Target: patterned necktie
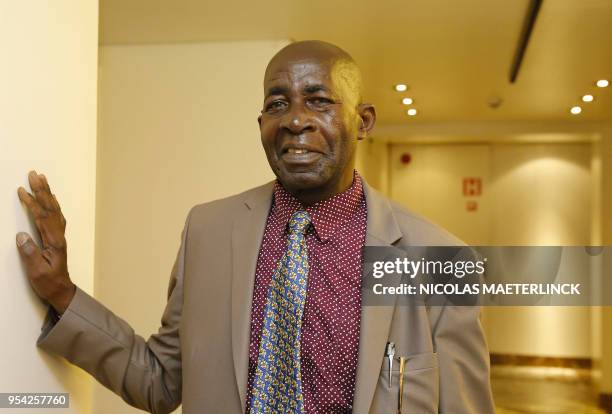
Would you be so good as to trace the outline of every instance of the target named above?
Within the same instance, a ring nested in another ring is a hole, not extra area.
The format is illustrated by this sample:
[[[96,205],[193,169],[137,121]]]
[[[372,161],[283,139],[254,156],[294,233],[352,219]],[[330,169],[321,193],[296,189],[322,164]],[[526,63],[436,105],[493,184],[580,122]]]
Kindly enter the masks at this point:
[[[301,380],[300,343],[302,320],[306,295],[308,271],[309,270],[306,241],[304,233],[311,220],[305,211],[297,211],[290,219],[286,251],[272,277],[264,313],[264,318],[251,402],[251,414],[270,413],[304,413],[304,405]]]

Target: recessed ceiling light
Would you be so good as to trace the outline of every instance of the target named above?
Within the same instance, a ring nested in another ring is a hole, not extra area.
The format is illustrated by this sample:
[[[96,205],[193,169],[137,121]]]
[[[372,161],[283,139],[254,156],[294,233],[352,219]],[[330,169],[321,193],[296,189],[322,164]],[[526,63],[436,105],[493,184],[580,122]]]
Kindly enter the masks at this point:
[[[579,106],[575,106],[570,109],[571,114],[576,115],[580,114],[582,112],[582,108]]]
[[[582,97],[582,101],[585,102],[592,102],[594,99],[593,95],[587,94]]]
[[[415,116],[417,114],[417,110],[413,108],[407,110],[407,114],[410,116]]]
[[[413,101],[411,98],[403,98],[402,101],[403,104],[406,105],[410,105],[414,102]]]
[[[596,85],[601,88],[605,88],[608,87],[610,81],[603,79],[596,81]]]
[[[407,90],[407,85],[403,84],[399,84],[395,85],[395,90],[399,92],[402,92]]]

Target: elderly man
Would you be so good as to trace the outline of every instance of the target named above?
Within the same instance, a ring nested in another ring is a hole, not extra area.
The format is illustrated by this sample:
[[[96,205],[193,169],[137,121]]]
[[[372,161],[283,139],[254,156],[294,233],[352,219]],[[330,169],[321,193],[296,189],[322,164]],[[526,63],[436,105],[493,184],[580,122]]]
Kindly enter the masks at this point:
[[[17,244],[34,290],[52,306],[37,345],[80,366],[130,404],[153,413],[169,413],[182,403],[184,413],[397,413],[399,400],[405,413],[494,413],[490,389],[488,355],[478,318],[479,307],[361,306],[362,247],[369,246],[450,245],[459,242],[446,232],[396,206],[368,186],[354,169],[357,140],[364,139],[375,124],[376,114],[373,105],[362,102],[360,71],[351,57],[337,46],[315,40],[290,44],[275,55],[267,66],[264,82],[265,99],[259,121],[262,143],[276,181],[231,197],[196,206],[189,212],[168,291],[168,300],[159,331],[144,341],[128,324],[73,284],[67,270],[64,230],[66,222],[44,176],[30,172],[31,195],[21,187],[18,194],[35,219],[43,241],[42,251],[25,232],[17,234]],[[389,359],[406,361],[401,371]],[[386,352],[392,342],[396,353]]]

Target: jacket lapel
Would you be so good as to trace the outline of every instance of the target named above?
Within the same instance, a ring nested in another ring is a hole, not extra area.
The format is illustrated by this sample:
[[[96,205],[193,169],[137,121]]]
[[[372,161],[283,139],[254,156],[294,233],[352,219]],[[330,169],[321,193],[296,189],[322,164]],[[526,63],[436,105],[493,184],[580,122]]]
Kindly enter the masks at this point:
[[[273,182],[257,188],[247,194],[234,222],[232,230],[232,277],[231,312],[232,352],[237,384],[242,406],[242,412],[245,412],[248,375],[248,367],[251,309],[257,259],[272,199]]]
[[[380,368],[384,357],[384,352],[395,307],[391,306],[362,306],[361,316],[360,339],[353,408],[354,414],[368,414],[379,377]],[[366,246],[390,246],[403,236],[396,221],[392,210],[386,198],[373,189],[364,181],[364,192],[366,197],[367,211]]]

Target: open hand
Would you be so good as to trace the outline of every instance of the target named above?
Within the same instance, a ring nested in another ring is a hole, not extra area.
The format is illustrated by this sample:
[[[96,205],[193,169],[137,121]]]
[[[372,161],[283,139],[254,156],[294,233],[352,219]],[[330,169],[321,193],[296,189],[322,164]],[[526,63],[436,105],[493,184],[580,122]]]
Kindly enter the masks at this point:
[[[50,304],[60,314],[65,311],[73,297],[77,287],[70,279],[67,266],[67,248],[65,236],[66,221],[61,211],[60,205],[52,193],[44,175],[31,171],[28,176],[29,184],[33,194],[28,193],[23,187],[19,187],[18,192],[19,198],[27,207],[34,220],[42,241],[42,248],[36,244],[29,234],[21,232],[16,235],[16,242],[29,280],[36,293]]]

